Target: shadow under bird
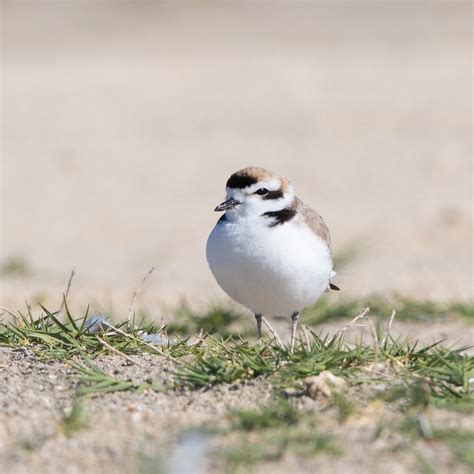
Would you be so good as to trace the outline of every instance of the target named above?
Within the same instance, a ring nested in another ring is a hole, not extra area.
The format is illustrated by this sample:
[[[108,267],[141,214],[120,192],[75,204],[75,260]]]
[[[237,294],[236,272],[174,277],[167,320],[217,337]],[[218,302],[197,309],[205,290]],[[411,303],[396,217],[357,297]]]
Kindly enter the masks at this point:
[[[257,324],[257,339],[261,337],[262,316],[292,316],[292,328],[290,350],[293,350],[300,310],[314,303],[327,289],[340,290],[332,282],[334,275],[329,230],[320,215],[296,196],[292,185],[287,179],[265,169],[257,167],[247,167],[231,175],[226,184],[226,200],[214,209],[218,212],[225,211],[210,234],[206,245],[206,255],[211,270],[219,285],[231,298],[254,312]]]

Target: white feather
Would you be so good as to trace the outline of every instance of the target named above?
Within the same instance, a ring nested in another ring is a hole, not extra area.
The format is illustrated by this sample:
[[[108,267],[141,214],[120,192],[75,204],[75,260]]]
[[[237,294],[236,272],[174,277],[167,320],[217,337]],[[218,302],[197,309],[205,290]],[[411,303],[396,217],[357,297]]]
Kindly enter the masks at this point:
[[[226,213],[226,220],[217,224],[209,236],[206,251],[207,259],[212,272],[220,286],[229,296],[255,313],[270,315],[290,315],[314,303],[328,287],[330,279],[333,275],[331,253],[327,244],[308,227],[298,215],[282,224],[269,227],[270,219],[262,216],[264,212],[285,208],[294,198],[292,187],[281,200],[265,201],[258,196],[243,195],[243,190],[230,190],[228,196],[245,203]]]

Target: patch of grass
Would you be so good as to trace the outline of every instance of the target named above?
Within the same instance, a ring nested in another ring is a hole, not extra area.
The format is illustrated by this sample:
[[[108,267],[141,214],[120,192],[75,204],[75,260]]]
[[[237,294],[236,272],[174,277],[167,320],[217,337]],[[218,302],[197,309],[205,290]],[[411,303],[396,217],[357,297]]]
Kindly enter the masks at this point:
[[[437,399],[433,402],[437,408],[445,409],[462,413],[470,414],[474,414],[474,393],[464,394],[462,396],[455,399]]]
[[[71,365],[81,374],[80,382],[80,386],[77,393],[80,396],[91,394],[104,393],[131,390],[138,391],[142,391],[148,388],[152,388],[152,385],[148,383],[139,383],[129,380],[124,381],[107,374],[97,366],[89,362],[87,366],[75,363]]]
[[[301,380],[306,377],[319,374],[323,369],[356,382],[361,377],[361,370],[375,361],[385,361],[393,366],[408,384],[421,380],[426,381],[435,397],[460,397],[462,392],[467,393],[469,380],[474,370],[474,358],[463,354],[463,348],[457,349],[444,348],[437,344],[417,348],[417,345],[388,338],[383,347],[378,348],[362,342],[352,345],[348,344],[339,336],[321,338],[314,333],[310,349],[303,341],[299,341],[293,353],[271,342],[250,346],[244,342],[231,340],[221,341],[210,338],[194,350],[193,359],[189,362],[183,362],[178,369],[177,376],[180,383],[191,388],[197,388],[218,383],[239,381],[265,375],[278,387],[301,387]]]
[[[42,314],[34,319],[29,305],[25,314],[20,313],[13,322],[0,322],[0,344],[16,347],[28,346],[39,358],[71,361],[74,357],[87,362],[81,373],[86,386],[92,391],[139,390],[143,388],[164,389],[151,382],[145,385],[129,381],[119,381],[93,368],[87,361],[112,351],[126,356],[145,352],[161,357],[172,359],[175,388],[185,387],[192,389],[223,383],[232,383],[264,376],[277,387],[293,387],[302,391],[302,379],[328,370],[355,383],[361,383],[368,379],[364,369],[375,363],[383,363],[404,382],[405,387],[422,381],[429,386],[432,398],[459,399],[469,392],[469,378],[474,377],[474,358],[463,353],[464,348],[455,349],[443,347],[438,344],[420,347],[407,341],[395,340],[388,336],[381,347],[361,341],[351,344],[347,343],[340,332],[333,337],[310,334],[309,341],[299,339],[292,354],[287,347],[281,347],[272,340],[264,339],[258,344],[251,344],[241,338],[230,337],[222,339],[205,334],[191,345],[187,339],[168,339],[164,334],[162,340],[167,341],[165,347],[149,343],[142,339],[143,333],[153,334],[157,332],[153,325],[130,326],[126,323],[115,324],[107,323],[98,333],[90,332],[87,313],[79,318],[73,317],[65,303],[63,317],[42,307]],[[225,313],[216,312],[203,317],[211,325],[234,321],[238,316],[231,312]],[[418,394],[411,389],[407,396],[413,400]],[[341,420],[346,409],[341,405]]]
[[[28,276],[32,274],[32,270],[29,264],[26,259],[20,256],[11,256],[3,261],[0,266],[0,276],[18,276],[23,277]]]
[[[451,316],[463,318],[468,321],[474,323],[474,302],[452,302],[444,303],[427,300],[418,300],[396,294],[386,296],[375,294],[365,298],[357,299],[349,299],[338,296],[327,296],[322,298],[314,305],[303,311],[303,320],[308,324],[318,324],[330,320],[341,318],[354,318],[363,307],[371,307],[371,314],[378,318],[388,318],[394,309],[397,313],[397,320],[430,321],[434,319],[443,319]]]
[[[256,409],[252,409],[236,411],[231,412],[233,429],[245,431],[257,431],[262,429],[275,428],[297,424],[299,417],[299,411],[287,400],[281,398]]]
[[[79,386],[77,393],[78,396],[82,396],[92,394],[104,393],[122,391],[129,391],[142,392],[145,390],[152,390],[155,392],[165,392],[174,388],[172,384],[167,385],[161,380],[157,378],[147,380],[143,382],[139,382],[131,380],[121,380],[113,376],[108,374],[95,364],[86,359],[85,365],[77,363],[71,363],[72,367],[80,373]]]
[[[429,440],[433,438],[433,432],[430,420],[425,412],[420,410],[412,414],[407,415],[402,422],[399,427],[400,431],[407,437],[414,440],[420,437],[424,438]]]
[[[412,409],[423,410],[434,403],[436,397],[436,393],[434,387],[428,383],[426,379],[421,378],[417,379],[404,381],[403,379],[389,390],[383,394],[381,398],[387,403],[399,402],[401,409],[405,411]]]
[[[176,373],[178,379],[182,384],[192,388],[197,388],[208,385],[229,382],[236,382],[257,377],[261,375],[274,373],[276,360],[269,356],[270,345],[249,345],[243,341],[237,341],[233,339],[219,340],[210,335],[205,342],[194,350],[194,361],[181,364]]]
[[[186,303],[182,303],[179,307],[173,310],[174,314],[173,322],[167,325],[167,332],[170,334],[176,334],[184,336],[191,334],[197,334],[202,331],[207,334],[214,334],[226,338],[239,334],[243,337],[247,335],[252,335],[256,332],[254,326],[249,323],[253,320],[248,315],[242,312],[233,306],[213,305],[206,311],[198,312],[192,310]],[[237,330],[236,326],[240,327]]]
[[[474,323],[474,302],[457,302],[453,302],[448,305],[453,314],[460,316],[472,323]]]
[[[151,454],[145,453],[138,453],[136,462],[137,466],[137,474],[164,474],[167,472],[164,467],[164,462],[162,453],[155,453]]]
[[[417,462],[417,468],[419,473],[422,474],[437,474],[438,472],[434,465],[421,453],[415,450],[414,454]]]
[[[245,473],[253,471],[252,467],[257,464],[264,461],[279,460],[279,453],[268,451],[264,446],[259,443],[252,442],[252,443],[245,442],[244,440],[239,440],[228,447],[218,451],[216,454],[225,464],[225,468],[224,472],[237,473],[241,472]]]
[[[457,461],[466,465],[470,470],[474,470],[474,430],[459,429],[443,429],[432,427],[429,419],[425,412],[419,411],[418,413],[405,417],[400,427],[401,432],[410,438],[408,439],[414,440],[420,437],[432,441],[442,442],[446,443],[454,457]]]
[[[342,454],[342,449],[338,447],[334,438],[327,434],[315,432],[314,430],[305,431],[303,430],[289,430],[284,436],[283,440],[288,450],[288,446],[295,454],[307,457],[311,457],[321,452],[327,453],[333,456],[338,456]]]
[[[345,421],[355,410],[354,402],[349,399],[343,392],[335,391],[332,397],[333,405],[337,408],[338,412],[338,421],[341,423]]]
[[[444,429],[440,430],[435,430],[434,437],[447,443],[455,458],[466,465],[470,470],[474,471],[474,430],[449,430]]]
[[[80,400],[75,400],[69,414],[63,418],[61,425],[62,430],[67,437],[69,437],[76,432],[84,429],[88,427],[87,419],[86,418],[85,405]]]
[[[227,468],[225,472],[247,472],[257,465],[263,462],[278,462],[289,452],[298,457],[314,457],[320,453],[324,453],[334,456],[339,456],[342,452],[332,436],[318,432],[314,427],[303,423],[297,426],[284,426],[277,429],[272,428],[257,432],[250,443],[247,437],[239,436],[237,441],[232,441],[231,446],[218,452],[218,456],[224,461]]]
[[[145,332],[151,334],[157,331],[153,325],[128,327],[126,322],[114,325],[108,323],[98,333],[89,330],[88,310],[84,316],[77,318],[72,316],[66,303],[65,306],[65,318],[60,319],[60,315],[56,312],[51,312],[40,304],[43,311],[40,317],[34,318],[29,304],[25,313],[19,312],[16,321],[10,322],[0,321],[0,344],[15,347],[29,346],[38,357],[47,359],[68,360],[74,356],[97,356],[107,353],[108,349],[101,340],[123,354],[133,354],[146,352],[153,353],[161,353],[165,349],[171,355],[176,354],[180,355],[187,345],[185,339],[160,350],[142,340],[140,335]]]

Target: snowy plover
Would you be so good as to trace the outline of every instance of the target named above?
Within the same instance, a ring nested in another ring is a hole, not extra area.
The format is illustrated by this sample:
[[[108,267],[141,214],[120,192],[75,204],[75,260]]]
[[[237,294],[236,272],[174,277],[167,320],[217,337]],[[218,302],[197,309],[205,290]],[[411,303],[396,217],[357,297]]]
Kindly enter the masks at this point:
[[[297,197],[289,181],[266,169],[255,167],[248,167],[231,175],[226,184],[227,199],[214,210],[225,211],[208,238],[206,250],[207,259],[211,270],[221,288],[233,299],[254,312],[257,324],[257,339],[261,337],[262,315],[282,316],[292,315],[292,330],[290,348],[293,349],[299,313],[304,308],[314,303],[325,290],[339,288],[330,282],[334,276],[329,231],[322,218],[316,211],[306,205]]]

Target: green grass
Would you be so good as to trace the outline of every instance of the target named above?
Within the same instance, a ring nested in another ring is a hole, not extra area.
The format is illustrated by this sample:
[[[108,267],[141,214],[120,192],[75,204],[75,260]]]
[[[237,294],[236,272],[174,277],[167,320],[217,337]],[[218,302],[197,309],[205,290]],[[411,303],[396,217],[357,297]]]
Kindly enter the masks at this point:
[[[417,462],[417,472],[420,474],[438,474],[437,470],[431,461],[426,458],[422,453],[415,450],[414,452],[415,458]]]
[[[474,430],[469,430],[463,429],[459,430],[449,429],[440,429],[434,431],[434,438],[446,442],[456,459],[464,464],[472,471],[474,471]]]
[[[28,304],[25,313],[19,312],[15,321],[5,322],[0,320],[0,344],[15,347],[28,346],[39,358],[62,360],[69,360],[75,356],[96,357],[110,352],[102,340],[123,354],[136,354],[145,352],[161,354],[163,348],[155,348],[141,339],[139,335],[145,332],[152,334],[157,331],[153,324],[129,328],[126,322],[112,325],[97,333],[90,332],[87,327],[88,313],[78,318],[72,316],[66,303],[65,305],[65,317],[60,319],[59,315],[50,311],[42,305],[43,314],[35,319],[32,314],[31,308]],[[170,355],[179,355],[185,348],[187,340],[182,340],[177,343],[165,348]]]
[[[434,410],[438,411],[445,409],[459,411],[458,417],[474,413],[474,394],[465,393],[457,397],[440,398],[427,380],[417,380],[413,384],[400,379],[397,385],[381,397],[387,405],[401,413],[402,418],[393,418],[379,427],[376,436],[377,438],[385,429],[392,433],[397,431],[402,434],[402,442],[391,449],[412,450],[419,465],[420,472],[437,472],[433,465],[424,457],[423,446],[420,440],[433,446],[443,443],[447,446],[454,460],[465,465],[470,471],[474,470],[474,430],[462,428],[457,429],[443,427],[433,422],[432,415]],[[453,414],[448,412],[446,415],[451,418]],[[450,424],[455,426],[455,422]]]
[[[312,457],[323,451],[331,455],[338,455],[342,452],[337,446],[334,438],[330,435],[319,432],[313,417],[298,409],[289,400],[282,398],[277,399],[253,408],[244,410],[234,410],[230,411],[231,426],[228,432],[233,437],[224,449],[220,449],[216,454],[224,461],[228,471],[233,472],[245,471],[263,462],[279,461],[288,453],[301,457]],[[252,433],[252,440],[249,444],[248,433]]]
[[[408,320],[424,322],[438,319],[442,320],[451,317],[460,317],[471,323],[474,323],[474,302],[459,302],[459,301],[444,303],[427,300],[418,300],[396,294],[385,296],[378,294],[359,299],[349,299],[342,296],[339,292],[337,295],[327,295],[323,297],[314,305],[304,310],[302,314],[302,320],[307,324],[311,325],[341,318],[353,318],[360,312],[361,308],[370,307],[372,315],[378,318],[388,319],[392,310],[396,310],[396,320]]]
[[[68,415],[64,416],[61,423],[61,428],[64,433],[66,437],[70,437],[76,432],[87,428],[88,424],[86,415],[86,411],[84,403],[80,400],[75,400],[71,409]]]
[[[338,419],[339,423],[343,423],[348,417],[356,411],[355,403],[341,391],[336,391],[332,397],[333,405],[338,411]]]
[[[152,324],[131,326],[126,323],[110,324],[97,334],[87,331],[87,313],[77,318],[72,316],[66,303],[62,317],[42,306],[42,314],[35,318],[29,306],[24,314],[19,312],[15,321],[0,323],[0,344],[15,347],[27,346],[41,358],[70,361],[75,360],[76,367],[89,390],[83,392],[154,389],[163,390],[158,381],[145,384],[119,380],[102,372],[98,366],[88,362],[112,351],[128,356],[146,353],[173,359],[174,388],[184,387],[194,389],[222,383],[233,383],[265,376],[274,386],[283,388],[292,387],[302,390],[302,379],[327,370],[356,384],[368,379],[363,369],[375,362],[384,362],[395,372],[402,374],[405,385],[417,383],[421,380],[428,385],[434,398],[459,399],[468,391],[468,379],[474,376],[474,359],[464,354],[462,348],[454,349],[437,344],[421,347],[408,341],[394,340],[389,336],[381,347],[361,341],[351,344],[347,343],[340,334],[332,337],[311,334],[309,348],[306,341],[298,340],[294,353],[290,353],[287,347],[280,348],[273,340],[265,339],[259,344],[235,337],[220,338],[204,333],[202,338],[189,345],[189,339],[177,338],[163,347],[147,343],[139,337],[143,332],[156,333],[156,329]],[[196,330],[202,325],[196,321],[204,322],[207,329],[212,329],[216,326],[235,323],[240,316],[231,309],[225,311],[214,307],[209,312],[194,315],[193,323]],[[413,311],[430,306],[411,302],[410,306]],[[186,308],[185,322],[193,318],[193,313]],[[417,394],[412,391],[408,398],[413,399]]]
[[[301,387],[301,380],[306,377],[319,374],[322,370],[328,370],[337,375],[350,379],[355,383],[366,378],[361,373],[361,369],[376,361],[386,361],[396,370],[403,373],[407,383],[417,380],[427,381],[436,397],[460,397],[459,391],[468,391],[468,381],[474,372],[474,359],[463,354],[463,349],[452,349],[443,347],[437,344],[418,348],[416,344],[394,340],[389,337],[383,346],[379,348],[363,342],[348,344],[340,336],[321,338],[313,333],[310,349],[300,339],[293,354],[284,348],[270,342],[258,345],[249,345],[243,341],[227,340],[223,342],[210,337],[202,344],[194,349],[193,360],[180,365],[177,375],[181,383],[191,388],[196,388],[219,383],[240,381],[266,375],[278,387]]]
[[[420,410],[417,412],[407,415],[400,424],[399,428],[406,438],[406,444],[411,444],[417,439],[421,438],[431,443],[445,443],[448,447],[456,461],[465,465],[471,470],[474,470],[474,430],[462,429],[450,429],[437,427],[432,425],[426,411]]]
[[[160,451],[154,453],[140,452],[135,455],[136,459],[135,463],[136,465],[136,470],[137,474],[165,474],[167,471],[164,466],[165,466],[164,455]]]
[[[81,374],[81,385],[77,391],[78,395],[82,395],[102,393],[115,392],[129,390],[142,391],[148,388],[152,388],[152,385],[147,383],[139,383],[129,380],[120,380],[104,372],[97,366],[89,362],[87,366],[75,363],[71,365]]]
[[[467,414],[474,414],[474,393],[465,394],[455,399],[437,399],[433,402],[435,407],[441,409],[446,409],[451,411],[456,412]]]
[[[281,398],[260,407],[246,410],[231,411],[232,423],[233,429],[244,431],[256,431],[264,429],[293,425],[297,423],[300,417],[298,410],[286,399]]]
[[[16,276],[23,277],[31,275],[33,273],[30,265],[24,257],[18,256],[13,256],[4,260],[0,265],[0,276]]]
[[[191,309],[186,303],[183,303],[172,310],[173,316],[173,322],[167,325],[167,332],[172,335],[176,334],[181,336],[185,336],[191,334],[197,334],[202,331],[207,334],[213,334],[225,338],[238,334],[243,337],[255,334],[255,325],[253,324],[253,318],[249,318],[244,312],[233,306],[225,306],[217,304],[211,305],[206,311],[196,311]]]
[[[406,381],[402,380],[392,386],[390,390],[383,394],[381,398],[388,403],[399,403],[401,409],[405,411],[413,409],[426,408],[431,405],[434,401],[436,393],[431,385],[424,379],[421,378],[416,380],[410,380]],[[461,394],[459,396],[455,398],[461,398]]]
[[[221,450],[216,454],[224,461],[227,468],[225,472],[248,472],[254,466],[264,462],[278,462],[288,453],[301,457],[312,458],[322,452],[332,456],[338,456],[342,454],[342,449],[338,446],[334,436],[318,432],[314,427],[310,428],[301,426],[275,430],[267,430],[259,432],[250,445],[246,437],[240,437],[228,447]]]
[[[182,384],[190,388],[198,388],[208,385],[223,383],[237,382],[273,373],[278,365],[278,360],[271,357],[272,353],[279,357],[272,349],[278,350],[270,344],[250,345],[243,341],[237,341],[233,339],[219,340],[210,335],[193,353],[193,361],[181,364],[177,372],[177,377]]]

